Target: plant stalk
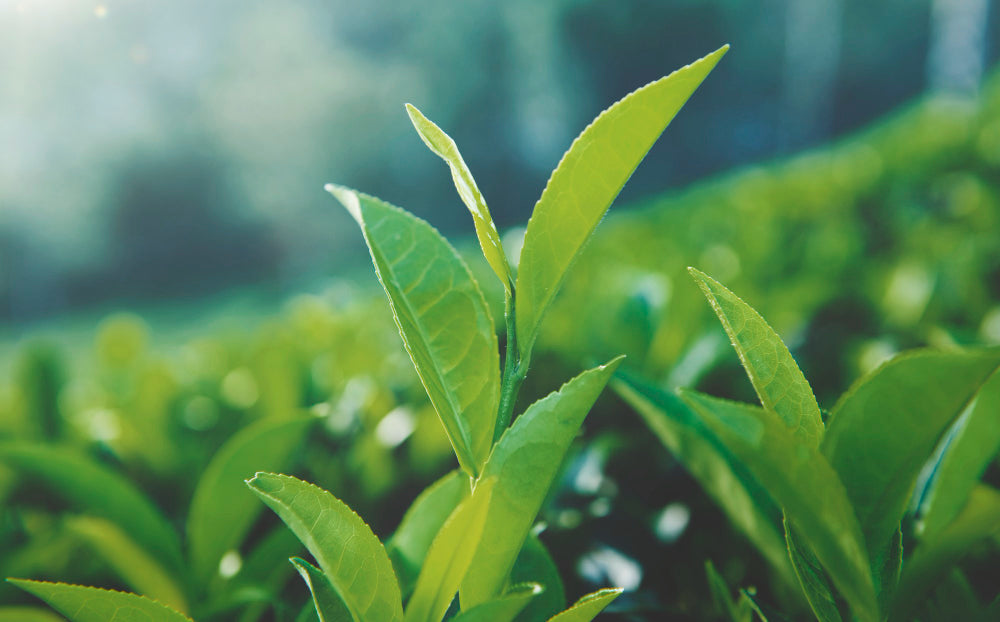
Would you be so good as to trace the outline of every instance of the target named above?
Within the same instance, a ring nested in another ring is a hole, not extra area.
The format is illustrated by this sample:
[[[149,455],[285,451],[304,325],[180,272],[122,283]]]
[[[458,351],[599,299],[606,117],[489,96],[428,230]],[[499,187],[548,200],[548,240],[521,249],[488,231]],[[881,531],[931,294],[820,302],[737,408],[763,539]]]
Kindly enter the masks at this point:
[[[526,374],[526,366],[521,365],[516,339],[516,331],[513,296],[508,294],[505,298],[505,314],[507,334],[504,367],[501,383],[501,393],[496,422],[493,443],[497,442],[510,423],[518,393]]]

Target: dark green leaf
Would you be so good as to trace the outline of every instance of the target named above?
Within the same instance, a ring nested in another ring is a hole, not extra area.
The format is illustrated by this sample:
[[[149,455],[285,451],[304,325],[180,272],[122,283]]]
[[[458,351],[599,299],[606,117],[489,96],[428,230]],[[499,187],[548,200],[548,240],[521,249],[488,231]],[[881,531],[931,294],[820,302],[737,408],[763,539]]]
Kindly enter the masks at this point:
[[[248,484],[259,497],[278,514],[288,527],[295,533],[318,562],[332,585],[352,614],[356,622],[370,620],[387,621],[401,621],[403,616],[400,592],[389,560],[381,543],[363,520],[342,502],[329,493],[313,485],[289,476],[264,473],[258,473]]]
[[[511,622],[527,605],[531,600],[539,595],[544,590],[539,584],[521,584],[512,586],[503,596],[481,603],[473,607],[463,611],[458,615],[451,619],[451,622]]]
[[[551,394],[530,406],[501,437],[484,468],[483,478],[494,477],[498,479],[490,506],[482,544],[478,549],[461,588],[461,599],[463,611],[500,595],[508,580],[509,574],[570,445],[585,417],[622,359],[618,358],[606,364],[582,373]]]
[[[8,606],[4,607],[0,606],[0,622],[64,622],[64,618],[53,613],[49,610],[37,607],[19,606]]]
[[[635,91],[602,112],[574,141],[551,176],[529,220],[521,253],[516,286],[516,327],[517,343],[522,360],[527,362],[543,315],[560,287],[570,266],[632,173],[660,135],[727,50],[727,45],[709,55]]]
[[[461,465],[470,475],[477,476],[490,451],[498,408],[500,384],[499,353],[494,323],[482,294],[468,268],[451,245],[427,223],[400,209],[379,200],[339,186],[328,185],[326,189],[339,200],[359,223],[370,251],[378,277],[385,290],[406,348],[449,437]]]
[[[262,507],[254,496],[248,493],[243,482],[258,471],[280,471],[286,467],[310,426],[317,420],[310,417],[291,420],[261,420],[241,430],[222,446],[202,474],[192,500],[187,522],[189,557],[193,578],[198,585],[204,585],[218,570],[219,562],[228,551],[238,549]]]
[[[543,543],[533,534],[529,534],[513,567],[510,580],[512,584],[536,583],[542,586],[544,591],[530,601],[517,617],[516,622],[531,622],[545,620],[566,608],[565,592],[557,567]]]
[[[788,551],[803,591],[817,620],[824,622],[841,622],[842,618],[839,613],[834,591],[825,572],[814,554],[807,546],[802,543],[793,526],[785,520],[786,536]]]
[[[312,595],[314,607],[320,622],[351,622],[352,618],[349,610],[321,570],[300,558],[294,557],[289,560],[306,583]]]
[[[192,622],[188,617],[162,604],[139,595],[91,587],[17,579],[7,580],[43,600],[56,610],[73,622]]]
[[[823,434],[823,424],[819,408],[811,388],[785,345],[777,334],[755,310],[715,280],[693,268],[689,270],[718,316],[740,359],[764,408],[778,417],[790,428],[796,439],[813,447],[817,446]]]

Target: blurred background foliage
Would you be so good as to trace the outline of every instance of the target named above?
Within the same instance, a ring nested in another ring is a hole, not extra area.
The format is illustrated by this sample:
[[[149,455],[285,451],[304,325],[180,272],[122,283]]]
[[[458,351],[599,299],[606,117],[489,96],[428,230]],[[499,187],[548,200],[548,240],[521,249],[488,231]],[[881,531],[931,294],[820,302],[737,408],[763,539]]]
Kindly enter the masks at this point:
[[[682,270],[692,264],[721,280],[761,312],[788,342],[824,408],[857,377],[904,347],[1000,344],[1000,77],[985,70],[996,62],[1000,12],[989,0],[621,1],[357,3],[341,1],[252,2],[0,0],[0,343],[0,441],[41,442],[85,452],[135,481],[181,530],[197,477],[224,441],[253,421],[311,411],[323,421],[298,454],[295,471],[347,501],[382,535],[390,533],[416,492],[454,465],[446,439],[403,350],[354,223],[320,188],[327,180],[350,185],[410,209],[459,240],[485,289],[494,286],[445,169],[412,132],[401,103],[413,101],[457,140],[512,251],[548,174],[574,136],[597,112],[629,91],[729,41],[734,48],[653,149],[583,255],[543,328],[524,404],[552,390],[587,363],[626,351],[631,369],[664,386],[695,386],[709,393],[753,401],[752,391],[706,303]],[[756,585],[765,601],[795,612],[801,606],[627,407],[608,395],[600,402],[544,511],[544,540],[562,569],[570,599],[607,582],[630,589],[616,604],[621,618],[663,615],[704,620],[714,612],[701,565],[709,558],[732,585]],[[0,465],[0,574],[123,587],[66,522],[75,510],[40,485]],[[307,598],[288,573],[268,579],[273,611]],[[0,584],[0,603],[28,600]],[[276,522],[264,515],[254,531],[264,535]],[[987,564],[990,547],[968,564]]]

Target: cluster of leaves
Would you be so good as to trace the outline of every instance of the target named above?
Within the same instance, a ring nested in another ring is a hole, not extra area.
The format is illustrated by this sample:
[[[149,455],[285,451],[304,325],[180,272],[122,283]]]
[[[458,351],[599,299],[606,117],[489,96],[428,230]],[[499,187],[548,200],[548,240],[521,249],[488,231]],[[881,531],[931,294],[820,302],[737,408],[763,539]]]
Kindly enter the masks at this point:
[[[302,610],[301,618],[372,620],[440,620],[449,615],[457,592],[461,620],[590,620],[621,592],[613,589],[588,594],[562,613],[562,588],[546,550],[530,533],[537,514],[583,419],[619,364],[618,359],[584,372],[510,422],[520,385],[525,378],[542,318],[574,260],[634,168],[722,55],[724,48],[627,96],[600,115],[574,142],[549,181],[529,223],[515,278],[485,203],[453,141],[414,108],[408,108],[415,126],[427,145],[450,165],[458,192],[473,215],[482,250],[504,287],[507,340],[502,375],[494,321],[476,281],[459,255],[430,225],[380,200],[332,185],[327,187],[359,222],[408,353],[446,432],[461,468],[428,489],[412,506],[386,548],[354,512],[328,492],[291,476],[260,472],[246,484],[276,512],[318,562],[319,568],[300,558],[291,559],[312,593],[313,603]],[[130,539],[115,532],[113,522],[85,526],[118,564],[114,549],[128,549],[141,563],[119,569],[125,580],[160,596],[160,603],[139,596],[72,585],[18,580],[18,584],[75,621],[103,620],[110,615],[183,621],[187,596],[207,587],[225,553],[240,543],[255,519],[253,506],[233,493],[234,475],[256,460],[258,469],[286,462],[313,420],[263,421],[234,437],[206,470],[192,503],[188,529],[187,587],[170,581],[186,563],[172,533],[148,501],[109,472],[60,461],[62,454],[20,456],[15,448],[5,449],[6,460],[51,482],[68,497],[96,503],[121,524],[133,515],[147,519],[130,524]],[[259,457],[263,446],[275,455]],[[153,555],[134,550],[137,542]],[[150,576],[166,584],[148,585]],[[273,442],[287,432],[287,442]]]
[[[914,351],[892,359],[854,385],[836,404],[824,420],[811,388],[782,340],[755,310],[706,274],[690,269],[733,343],[762,406],[724,400],[689,390],[680,391],[679,398],[635,380],[622,380],[617,388],[775,568],[787,578],[793,573],[818,620],[910,620],[919,612],[932,618],[926,603],[933,595],[951,615],[964,611],[963,619],[993,619],[999,613],[1000,599],[987,607],[976,604],[962,572],[952,566],[973,547],[1000,532],[1000,492],[979,480],[1000,449],[1000,430],[996,418],[1000,395],[1000,349]],[[734,619],[749,619],[750,609],[737,616],[732,603],[728,606]]]

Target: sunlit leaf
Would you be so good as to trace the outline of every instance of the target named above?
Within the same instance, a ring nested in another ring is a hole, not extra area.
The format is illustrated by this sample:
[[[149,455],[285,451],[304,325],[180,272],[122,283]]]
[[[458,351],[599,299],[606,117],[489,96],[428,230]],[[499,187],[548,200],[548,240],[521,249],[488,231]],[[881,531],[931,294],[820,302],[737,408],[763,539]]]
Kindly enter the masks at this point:
[[[289,560],[306,583],[312,595],[317,616],[321,622],[351,622],[352,618],[350,612],[322,571],[311,564],[300,558],[293,557]]]
[[[389,560],[381,543],[364,521],[347,506],[329,493],[313,485],[289,476],[265,473],[259,473],[246,483],[272,509],[299,538],[317,561],[338,594],[356,620],[368,620],[401,621],[403,616],[400,591]]]
[[[754,309],[712,278],[690,267],[690,273],[703,291],[730,339],[765,409],[777,415],[792,431],[796,439],[815,447],[823,435],[823,424],[819,408],[811,388],[785,345],[778,335]]]
[[[183,566],[178,537],[166,519],[144,494],[122,475],[84,456],[67,449],[19,442],[0,444],[0,461],[10,465],[21,476],[39,479],[49,489],[68,501],[74,508],[109,520],[121,527],[132,539],[172,572],[178,572]]]
[[[470,485],[468,476],[460,471],[456,470],[443,477],[422,492],[408,509],[396,531],[386,544],[386,549],[396,571],[404,597],[409,595],[416,581],[432,542],[444,523],[461,501],[469,495]]]
[[[18,579],[7,580],[43,600],[53,608],[73,622],[192,622],[188,617],[162,604],[139,595],[128,593],[83,586]]]
[[[543,316],[560,287],[569,268],[623,186],[659,136],[727,50],[726,46],[701,59],[635,91],[602,112],[574,141],[551,176],[529,220],[521,253],[516,286],[516,330],[518,347],[522,360],[527,361]]]
[[[496,227],[492,219],[485,200],[461,155],[454,140],[427,118],[416,107],[406,103],[406,110],[416,130],[429,149],[444,160],[449,166],[455,186],[462,200],[472,214],[476,233],[483,252],[489,264],[500,280],[508,294],[512,292],[513,278]]]
[[[348,210],[360,225],[371,254],[377,275],[385,290],[404,343],[431,401],[439,415],[462,467],[473,476],[477,475],[491,448],[500,390],[499,353],[493,320],[480,290],[464,262],[446,240],[427,223],[402,210],[377,199],[331,184],[326,187]]]
[[[844,484],[865,536],[868,550],[874,552],[886,547],[904,515],[917,477],[947,427],[959,416],[1000,363],[1000,349],[973,351],[920,351],[896,357],[859,382],[841,398],[831,412],[822,449]]]
[[[706,423],[733,455],[744,463],[761,484],[765,486],[782,508],[786,517],[808,543],[835,586],[849,603],[855,615],[862,620],[878,620],[878,609],[867,556],[861,532],[844,488],[833,469],[819,451],[799,442],[785,425],[760,408],[685,391],[681,396]]]
[[[622,359],[618,358],[606,364],[582,373],[553,393],[531,405],[501,437],[483,471],[483,478],[493,477],[497,479],[482,540],[460,591],[463,611],[501,594],[508,580],[509,574],[570,445],[585,417]]]
[[[444,524],[430,547],[413,594],[405,610],[404,622],[438,622],[442,620],[458,590],[480,542],[496,478],[488,478],[478,482],[471,496],[459,504]]]
[[[92,517],[81,516],[68,519],[66,524],[70,531],[76,534],[86,541],[124,581],[133,590],[182,612],[188,612],[187,600],[181,586],[159,562],[137,544],[118,526],[104,519]]]
[[[450,622],[510,622],[515,619],[531,600],[543,592],[542,586],[535,584],[519,584],[511,587],[504,595],[463,610],[460,614],[452,618]]]
[[[317,422],[314,417],[289,420],[261,420],[241,430],[222,446],[205,469],[195,490],[188,515],[187,526],[189,556],[192,575],[197,584],[203,584],[217,572],[220,560],[229,550],[237,550],[262,509],[257,499],[247,491],[243,482],[258,471],[279,471],[286,467],[310,426]]]
[[[548,622],[589,622],[624,591],[620,588],[605,588],[583,596],[573,606],[551,618]]]

